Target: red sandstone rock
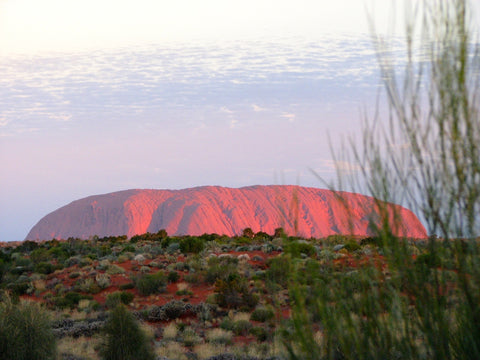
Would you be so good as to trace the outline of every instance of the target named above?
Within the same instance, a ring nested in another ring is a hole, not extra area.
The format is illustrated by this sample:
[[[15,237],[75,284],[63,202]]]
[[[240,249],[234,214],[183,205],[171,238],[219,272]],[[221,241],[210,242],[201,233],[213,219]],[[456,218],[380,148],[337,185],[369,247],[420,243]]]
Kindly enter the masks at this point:
[[[179,190],[129,190],[101,195],[92,196],[75,201],[45,216],[31,230],[25,239],[32,240],[65,239],[69,237],[87,238],[94,235],[102,236],[133,235],[149,232],[154,233],[161,229],[165,229],[169,235],[199,235],[205,233],[225,234],[230,236],[240,234],[244,228],[249,227],[255,232],[262,231],[273,235],[274,228],[283,227],[288,234],[319,238],[335,234],[351,234],[363,236],[372,236],[370,222],[379,220],[374,199],[363,195],[342,192],[343,202],[331,191],[322,189],[294,186],[253,186],[236,189],[213,186],[206,186]],[[423,238],[427,236],[425,228],[414,214],[408,209],[392,204],[389,208],[389,216],[392,220],[395,213],[398,218],[395,233],[400,236]]]

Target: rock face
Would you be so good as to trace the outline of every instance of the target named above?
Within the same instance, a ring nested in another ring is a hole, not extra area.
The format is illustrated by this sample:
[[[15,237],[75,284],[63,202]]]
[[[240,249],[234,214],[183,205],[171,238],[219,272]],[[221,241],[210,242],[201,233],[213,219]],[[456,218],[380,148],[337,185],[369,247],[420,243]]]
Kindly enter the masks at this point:
[[[213,186],[206,186],[179,190],[129,190],[87,197],[73,202],[45,216],[31,230],[25,239],[34,240],[65,239],[69,237],[87,238],[94,235],[102,236],[134,235],[149,232],[154,233],[161,229],[165,229],[169,235],[199,235],[205,233],[214,233],[232,236],[240,234],[244,228],[249,227],[255,232],[263,231],[272,235],[275,228],[283,227],[288,234],[319,238],[334,234],[351,234],[365,236],[371,235],[371,222],[380,220],[373,198],[353,193],[342,193],[343,202],[331,191],[322,189],[294,186],[253,186],[236,189]],[[427,236],[425,228],[411,211],[400,206],[391,204],[389,208],[389,217],[397,216],[395,233],[400,236],[423,238]]]

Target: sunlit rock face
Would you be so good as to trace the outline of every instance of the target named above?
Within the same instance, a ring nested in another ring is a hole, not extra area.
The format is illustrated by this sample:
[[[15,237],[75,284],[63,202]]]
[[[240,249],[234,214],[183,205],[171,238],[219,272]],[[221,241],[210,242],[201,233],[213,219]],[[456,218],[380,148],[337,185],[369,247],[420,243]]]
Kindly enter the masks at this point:
[[[179,190],[129,190],[87,197],[73,202],[45,216],[31,230],[25,239],[32,240],[65,239],[69,237],[88,238],[94,235],[102,236],[134,235],[149,232],[154,233],[161,229],[165,229],[169,235],[199,235],[205,233],[214,233],[232,236],[240,234],[244,228],[249,227],[255,232],[261,231],[272,234],[276,228],[283,227],[289,235],[320,238],[335,234],[367,236],[372,235],[372,222],[379,222],[380,218],[373,198],[359,194],[341,193],[342,200],[330,190],[295,186],[253,186],[241,188],[228,188],[216,186],[206,186]],[[400,206],[391,204],[388,208],[388,216],[395,225],[394,233],[399,236],[422,238],[427,236],[425,228],[414,214],[409,210]]]

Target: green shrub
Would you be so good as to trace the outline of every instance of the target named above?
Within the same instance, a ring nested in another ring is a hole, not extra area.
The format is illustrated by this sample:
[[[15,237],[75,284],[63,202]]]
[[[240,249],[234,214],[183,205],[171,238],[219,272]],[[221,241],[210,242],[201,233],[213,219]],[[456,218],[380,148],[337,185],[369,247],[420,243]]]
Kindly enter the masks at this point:
[[[267,281],[272,283],[282,285],[280,286],[286,287],[291,273],[291,259],[287,256],[279,256],[271,259],[267,261],[268,270],[266,271],[265,276]]]
[[[199,273],[190,273],[184,276],[184,280],[188,283],[193,284],[197,284],[201,282],[202,280],[202,275]]]
[[[214,283],[219,279],[226,279],[229,275],[237,272],[238,262],[237,258],[226,257],[222,258],[216,257],[211,257],[208,262],[208,266],[205,278],[205,281],[210,284]]]
[[[111,312],[104,329],[104,342],[100,353],[103,360],[153,360],[155,357],[149,340],[146,335],[141,329],[138,323],[132,314],[123,305],[119,305]]]
[[[56,349],[55,338],[52,331],[48,315],[40,305],[30,302],[22,302],[17,305],[13,305],[9,298],[0,304],[0,359],[11,360],[46,360],[55,359],[56,355]]]
[[[219,306],[229,308],[242,308],[244,307],[250,309],[256,306],[258,302],[258,297],[249,291],[246,279],[237,273],[229,275],[225,280],[218,279],[215,284],[215,300]]]
[[[229,330],[229,331],[233,330],[234,326],[234,324],[233,320],[228,317],[225,317],[220,324],[220,328],[221,328],[225,330]]]
[[[294,258],[298,258],[303,254],[307,256],[311,256],[315,255],[316,252],[314,247],[310,244],[296,241],[287,241],[287,242],[284,246],[284,252],[291,255]]]
[[[345,247],[344,247],[347,251],[352,252],[357,250],[361,248],[361,246],[354,240],[349,240],[345,245]]]
[[[56,269],[56,265],[55,267],[52,263],[46,262],[39,262],[41,263],[37,263],[34,268],[34,271],[40,274],[49,274],[53,273]]]
[[[54,303],[56,307],[61,308],[68,308],[72,309],[78,306],[80,300],[85,299],[92,299],[92,297],[88,295],[84,295],[77,292],[71,291],[70,291],[61,296],[57,297],[54,299]]]
[[[256,327],[252,327],[249,331],[250,334],[255,336],[258,341],[263,342],[267,340],[268,338],[268,333],[266,329],[260,326],[254,326]]]
[[[204,248],[205,245],[203,240],[197,237],[186,237],[180,241],[180,249],[183,254],[189,253],[199,254]]]
[[[252,324],[247,320],[237,320],[239,321],[235,321],[233,325],[233,332],[237,335],[247,335],[252,326]]]
[[[275,314],[273,309],[269,307],[259,306],[261,307],[257,307],[252,313],[251,316],[251,320],[253,321],[264,322],[273,318]]]
[[[135,283],[133,282],[128,282],[130,283],[121,284],[119,287],[120,290],[126,290],[135,288]]]
[[[134,299],[134,295],[135,294],[123,291],[121,292],[115,292],[108,295],[107,296],[105,304],[108,308],[112,309],[119,305],[121,303],[126,305],[130,304],[133,300]]]
[[[138,290],[141,295],[146,296],[160,292],[166,284],[166,277],[163,271],[160,271],[154,274],[146,274],[139,277],[136,281],[136,286]]]
[[[169,283],[176,283],[179,279],[179,274],[175,271],[170,271],[168,274],[167,279]]]

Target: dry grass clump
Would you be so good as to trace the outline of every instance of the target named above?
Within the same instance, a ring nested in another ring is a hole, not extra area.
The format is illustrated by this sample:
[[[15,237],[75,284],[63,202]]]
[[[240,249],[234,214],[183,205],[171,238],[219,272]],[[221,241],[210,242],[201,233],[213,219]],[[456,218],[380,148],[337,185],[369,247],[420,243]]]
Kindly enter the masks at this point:
[[[209,330],[206,335],[206,339],[211,343],[218,344],[230,344],[232,340],[233,334],[231,331],[226,330],[219,328],[214,328],[216,329]]]
[[[207,359],[213,356],[217,356],[228,352],[227,346],[220,344],[202,343],[204,344],[200,344],[196,345],[193,349],[193,352],[196,354],[198,359],[201,360]]]
[[[59,354],[66,354],[73,355],[77,357],[85,358],[91,360],[99,360],[100,358],[96,350],[100,343],[100,339],[97,337],[80,337],[76,338],[70,337],[64,337],[58,341],[57,345],[58,345],[57,349]]]
[[[155,348],[155,355],[158,357],[162,357],[167,358],[170,360],[188,360],[186,353],[186,348],[181,345],[177,342],[168,342],[160,345]]]
[[[166,340],[173,340],[177,337],[178,333],[178,328],[176,323],[174,322],[170,322],[163,330],[163,339]]]

